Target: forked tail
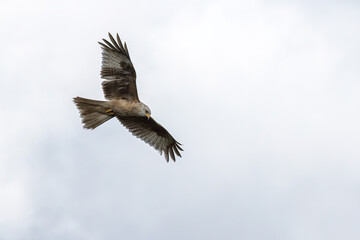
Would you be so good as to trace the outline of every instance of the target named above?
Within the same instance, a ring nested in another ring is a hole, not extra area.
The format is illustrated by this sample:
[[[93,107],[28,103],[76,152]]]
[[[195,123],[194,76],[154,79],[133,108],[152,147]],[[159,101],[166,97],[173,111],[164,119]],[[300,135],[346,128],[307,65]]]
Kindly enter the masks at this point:
[[[106,101],[101,101],[93,100],[79,97],[75,97],[77,98],[74,98],[74,102],[79,110],[82,119],[83,127],[89,129],[93,129],[112,118],[114,117],[108,114],[107,114],[106,110],[108,109]]]

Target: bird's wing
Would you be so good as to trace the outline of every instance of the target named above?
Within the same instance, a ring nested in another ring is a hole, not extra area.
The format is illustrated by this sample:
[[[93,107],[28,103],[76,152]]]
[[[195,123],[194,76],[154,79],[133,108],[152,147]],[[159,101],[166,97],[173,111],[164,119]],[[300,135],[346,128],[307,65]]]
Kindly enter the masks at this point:
[[[133,135],[141,139],[160,152],[161,155],[164,151],[164,154],[166,161],[169,161],[169,154],[173,161],[175,161],[175,154],[180,157],[181,157],[179,150],[184,151],[180,146],[181,144],[174,139],[166,129],[159,124],[152,118],[148,119],[145,117],[130,117],[116,116],[119,120]]]
[[[101,78],[106,79],[106,80],[102,82],[103,91],[106,99],[110,100],[115,99],[125,99],[135,101],[139,101],[137,92],[136,83],[136,73],[130,58],[126,43],[123,46],[119,36],[117,33],[117,42],[109,32],[109,36],[111,43],[105,39],[103,39],[104,43],[98,42],[102,47],[102,59]]]

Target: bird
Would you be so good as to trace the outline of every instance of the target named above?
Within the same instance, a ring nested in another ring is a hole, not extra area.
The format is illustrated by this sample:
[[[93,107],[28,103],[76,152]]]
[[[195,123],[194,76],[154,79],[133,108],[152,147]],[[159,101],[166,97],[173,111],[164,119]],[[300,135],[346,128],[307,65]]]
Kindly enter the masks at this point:
[[[126,42],[122,43],[118,33],[115,39],[109,32],[108,34],[110,41],[102,38],[103,42],[98,42],[102,49],[102,55],[101,78],[105,79],[102,83],[102,87],[106,101],[94,100],[76,96],[73,100],[80,113],[84,129],[94,129],[112,118],[116,117],[124,127],[128,129],[131,133],[159,151],[160,155],[164,154],[165,160],[169,163],[169,154],[174,163],[176,160],[175,155],[181,157],[180,151],[183,151],[180,145],[165,128],[155,121],[151,116],[151,112],[150,108],[139,100],[136,83],[136,72],[130,57]]]

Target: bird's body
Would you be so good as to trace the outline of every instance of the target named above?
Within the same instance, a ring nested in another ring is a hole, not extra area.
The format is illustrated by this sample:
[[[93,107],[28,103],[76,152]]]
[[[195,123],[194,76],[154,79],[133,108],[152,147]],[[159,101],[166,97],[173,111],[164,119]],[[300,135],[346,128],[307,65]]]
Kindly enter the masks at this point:
[[[80,112],[84,124],[84,128],[93,129],[114,117],[116,117],[132,134],[141,139],[165,155],[165,159],[169,161],[169,155],[175,162],[175,154],[181,158],[180,150],[182,151],[179,143],[171,136],[167,130],[150,117],[151,113],[149,107],[140,101],[138,97],[136,85],[136,73],[130,58],[126,44],[123,46],[117,34],[117,43],[115,40],[109,32],[109,37],[112,44],[103,38],[104,43],[99,42],[103,49],[102,53],[103,57],[102,62],[101,77],[105,79],[102,83],[103,90],[107,101],[101,101],[88,99],[79,97],[73,99]]]
[[[108,101],[109,107],[114,113],[114,115],[119,116],[134,116],[135,113],[136,115],[140,117],[143,116],[142,111],[141,111],[144,106],[145,105],[141,102],[137,102],[120,99],[118,100],[112,100]]]

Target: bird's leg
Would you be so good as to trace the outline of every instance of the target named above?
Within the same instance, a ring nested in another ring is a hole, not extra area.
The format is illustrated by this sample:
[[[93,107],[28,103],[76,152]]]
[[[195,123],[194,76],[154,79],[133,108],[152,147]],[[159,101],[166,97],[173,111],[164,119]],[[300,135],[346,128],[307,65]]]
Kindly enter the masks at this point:
[[[107,109],[105,112],[109,115],[114,115],[114,113],[112,109]]]

